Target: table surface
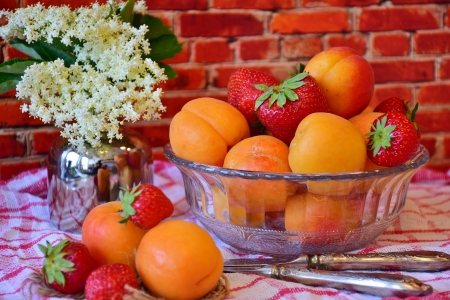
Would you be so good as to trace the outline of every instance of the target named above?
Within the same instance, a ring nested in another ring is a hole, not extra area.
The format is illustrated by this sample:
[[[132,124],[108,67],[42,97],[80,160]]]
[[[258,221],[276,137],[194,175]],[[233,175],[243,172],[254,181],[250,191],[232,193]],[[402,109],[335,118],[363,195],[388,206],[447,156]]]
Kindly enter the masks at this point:
[[[35,284],[30,279],[31,273],[40,273],[43,258],[37,245],[48,241],[53,243],[64,238],[82,239],[80,235],[56,230],[49,221],[49,210],[46,199],[47,187],[47,170],[43,168],[25,172],[13,179],[0,182],[0,299],[44,299],[35,292]],[[440,251],[450,254],[450,184],[450,174],[440,173],[431,170],[423,169],[417,173],[409,187],[407,199],[404,209],[394,224],[390,227],[373,242],[364,248],[350,253],[361,253],[415,250],[425,250]],[[227,273],[231,291],[226,299],[273,299],[381,299],[375,296],[330,288],[306,286],[302,284],[272,279],[250,274]],[[175,211],[171,218],[176,218],[197,222],[191,213],[185,198],[181,175],[175,166],[166,161],[155,161],[155,184],[162,189],[175,205]],[[433,294],[420,299],[450,299],[450,270],[438,272],[394,272],[414,277],[433,287]],[[246,257],[257,258],[258,256],[241,252],[225,244],[213,236],[225,259]]]

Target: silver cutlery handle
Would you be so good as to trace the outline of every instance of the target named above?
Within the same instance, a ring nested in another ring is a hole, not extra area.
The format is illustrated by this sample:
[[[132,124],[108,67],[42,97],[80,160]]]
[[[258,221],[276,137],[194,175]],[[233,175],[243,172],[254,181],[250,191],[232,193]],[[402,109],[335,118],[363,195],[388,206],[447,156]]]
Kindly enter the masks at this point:
[[[430,285],[425,284],[413,277],[404,275],[382,273],[338,272],[325,270],[309,269],[297,269],[284,267],[274,266],[271,272],[271,277],[284,280],[298,282],[307,285],[315,286],[332,287],[338,289],[343,289],[371,294],[383,297],[387,297],[391,296],[398,297],[423,296],[431,294],[433,289]]]
[[[442,252],[432,251],[405,251],[403,252],[375,253],[365,254],[331,254],[309,255],[309,260],[308,267],[313,268],[328,270],[398,270],[435,272],[450,268],[450,255]]]

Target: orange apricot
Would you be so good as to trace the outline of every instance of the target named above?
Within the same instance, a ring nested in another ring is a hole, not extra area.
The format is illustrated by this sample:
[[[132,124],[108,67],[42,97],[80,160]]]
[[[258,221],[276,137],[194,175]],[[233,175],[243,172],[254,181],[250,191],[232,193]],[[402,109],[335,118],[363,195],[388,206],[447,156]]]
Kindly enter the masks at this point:
[[[370,104],[374,90],[374,75],[373,70],[369,62],[353,49],[346,47],[332,47],[317,54],[306,64],[305,71],[315,78],[318,83],[322,88],[329,103],[331,113],[336,114],[347,119],[362,112]]]
[[[285,202],[287,197],[295,188],[285,181],[278,181],[263,179],[252,179],[223,177],[223,181],[227,194],[230,208],[229,212],[232,223],[239,225],[245,225],[255,227],[262,227],[264,223],[264,216],[266,212],[283,211],[285,207]],[[288,156],[289,150],[287,145],[280,140],[274,137],[266,135],[258,135],[243,140],[230,149],[225,158],[224,165],[225,168],[244,170],[249,171],[282,173],[291,172],[288,161]]]
[[[245,118],[238,109],[226,102],[217,99],[204,97],[192,100],[185,104],[180,111],[173,118],[170,125],[169,137],[172,148],[175,154],[181,158],[197,162],[221,167],[227,151],[239,141],[250,136],[250,132],[248,124]]]
[[[349,121],[337,115],[329,113],[313,113],[306,117],[298,126],[295,136],[290,145],[288,158],[290,166],[293,172],[302,173],[334,173],[357,172],[363,170],[366,160],[366,145],[363,137],[357,128]],[[308,181],[308,190],[317,194],[340,195],[349,194],[353,183],[352,181],[326,181],[322,182]]]
[[[146,288],[154,295],[168,300],[173,299],[179,300],[192,299],[198,299],[209,293],[217,284],[223,271],[223,258],[221,253],[214,241],[207,231],[195,223],[181,220],[171,220],[162,222],[148,231],[142,240],[136,254],[136,262],[137,270]]]
[[[89,212],[83,223],[82,228],[81,241],[85,244],[96,261],[101,265],[112,263],[121,263],[130,265],[135,270],[135,253],[139,245],[141,240],[148,231],[138,227],[131,222],[124,224],[118,222],[124,218],[120,215],[123,207],[120,201],[114,201],[98,205]]]
[[[355,125],[355,126],[360,132],[363,136],[367,146],[368,140],[367,132],[368,133],[369,133],[371,129],[372,124],[379,116],[383,115],[383,113],[377,112],[369,112],[365,113],[362,113],[355,116],[349,119],[350,122]],[[364,169],[366,171],[380,169],[385,167],[383,167],[378,165],[371,161],[369,157],[366,158],[366,163]]]

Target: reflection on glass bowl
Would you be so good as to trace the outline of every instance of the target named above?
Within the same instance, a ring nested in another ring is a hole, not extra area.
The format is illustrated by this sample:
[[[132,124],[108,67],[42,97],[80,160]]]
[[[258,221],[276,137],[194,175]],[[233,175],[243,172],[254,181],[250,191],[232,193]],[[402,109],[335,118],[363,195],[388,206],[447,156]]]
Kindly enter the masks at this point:
[[[322,173],[310,174],[288,173],[269,173],[235,170],[206,165],[182,159],[176,156],[169,143],[164,149],[165,156],[178,167],[182,174],[185,186],[186,197],[193,213],[202,224],[224,242],[236,248],[255,253],[274,255],[298,255],[302,253],[323,253],[352,251],[363,247],[385,231],[398,217],[405,204],[408,187],[412,177],[429,159],[429,152],[422,146],[409,162],[394,168],[385,168],[372,171],[348,173]]]

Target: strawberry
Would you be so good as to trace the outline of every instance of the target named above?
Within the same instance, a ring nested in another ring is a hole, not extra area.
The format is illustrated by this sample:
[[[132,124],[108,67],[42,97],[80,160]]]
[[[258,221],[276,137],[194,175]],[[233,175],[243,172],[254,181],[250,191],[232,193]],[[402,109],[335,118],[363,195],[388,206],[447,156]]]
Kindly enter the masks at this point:
[[[229,79],[228,87],[227,102],[237,108],[245,117],[250,127],[252,135],[259,134],[261,130],[255,110],[255,103],[257,99],[263,92],[255,88],[253,84],[263,84],[269,86],[278,85],[279,81],[269,74],[244,68],[240,68],[231,75]]]
[[[46,246],[39,244],[39,248],[45,255],[42,271],[45,283],[52,288],[62,293],[69,294],[74,294],[83,291],[87,277],[97,265],[94,259],[89,252],[88,248],[80,242],[65,239],[53,246],[47,241]]]
[[[134,185],[132,189],[127,188],[120,192],[119,196],[122,202],[123,211],[121,215],[126,218],[119,222],[126,223],[129,219],[136,225],[144,229],[149,229],[153,227],[163,220],[169,217],[173,213],[174,209],[173,203],[170,200],[159,188],[151,184],[139,184],[138,186]]]
[[[94,299],[98,300],[101,299],[116,300],[123,299],[126,294],[129,294],[126,289],[126,285],[139,290],[139,282],[137,276],[134,271],[129,265],[118,263],[110,264],[104,265],[94,270],[87,279],[85,289],[85,298],[88,300]]]
[[[265,92],[256,100],[255,107],[258,118],[267,129],[277,138],[289,145],[294,136],[299,123],[307,116],[312,113],[319,112],[330,112],[328,102],[322,90],[314,78],[310,76],[307,72],[302,72],[288,79],[279,85],[275,86],[269,86],[261,84],[255,85],[256,88]]]
[[[401,99],[396,97],[391,97],[384,100],[379,104],[375,107],[374,112],[380,112],[384,113],[391,112],[399,112],[406,115],[413,123],[418,133],[420,138],[421,133],[420,132],[420,128],[415,121],[415,115],[419,106],[417,102],[412,110],[409,108],[408,103]]]
[[[403,164],[413,157],[420,145],[420,137],[412,121],[407,116],[402,113],[396,112],[389,112],[377,118],[373,123],[371,130],[367,135],[369,137],[368,150],[368,157],[375,163],[380,166],[393,167]]]

